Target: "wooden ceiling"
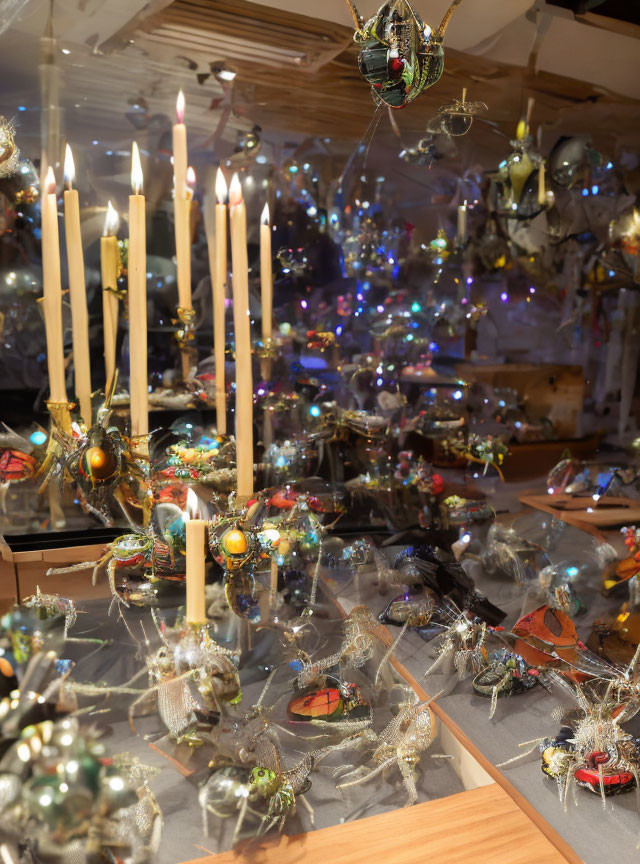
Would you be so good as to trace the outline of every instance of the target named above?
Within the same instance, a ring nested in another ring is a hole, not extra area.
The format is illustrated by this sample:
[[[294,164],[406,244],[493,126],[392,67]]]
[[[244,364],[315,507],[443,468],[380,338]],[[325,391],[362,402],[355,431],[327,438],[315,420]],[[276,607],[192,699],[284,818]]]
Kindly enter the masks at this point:
[[[133,38],[138,49],[167,61],[171,55],[189,64],[195,85],[198,74],[208,73],[211,62],[225,61],[237,71],[231,99],[233,114],[259,124],[264,130],[293,135],[331,137],[353,143],[361,138],[374,113],[369,88],[357,72],[357,48],[353,43],[351,30],[336,24],[242,0],[177,0],[141,21],[135,20],[101,48],[121,49]],[[532,124],[555,132],[593,132],[598,144],[608,150],[622,144],[640,143],[637,103],[576,80],[493,62],[480,57],[448,50],[443,79],[408,108],[395,114],[406,143],[415,143],[438,107],[460,96],[463,86],[468,88],[469,99],[487,102],[489,124],[475,124],[474,141],[479,153],[505,147],[496,130],[510,137],[530,95],[536,98]]]

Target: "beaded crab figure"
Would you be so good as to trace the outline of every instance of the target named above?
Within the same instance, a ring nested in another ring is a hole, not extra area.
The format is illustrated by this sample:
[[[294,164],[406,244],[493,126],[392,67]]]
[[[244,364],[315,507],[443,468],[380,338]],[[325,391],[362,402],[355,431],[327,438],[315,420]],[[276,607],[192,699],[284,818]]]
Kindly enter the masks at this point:
[[[390,0],[382,5],[376,14],[365,22],[358,12],[353,0],[347,0],[355,25],[354,39],[361,48],[358,61],[361,74],[370,85],[376,102],[392,108],[403,108],[439,80],[444,70],[444,55],[442,44],[451,16],[462,0],[453,0],[435,34],[430,26],[425,24],[408,0]]]
[[[424,751],[428,749],[435,739],[436,731],[436,724],[429,706],[431,700],[426,702],[402,703],[398,715],[393,718],[379,735],[369,729],[354,737],[354,742],[374,744],[371,759],[372,766],[369,770],[364,766],[349,771],[337,786],[338,789],[345,789],[368,782],[377,776],[385,774],[395,766],[400,773],[403,785],[407,794],[407,798],[404,806],[411,806],[417,802],[418,796],[416,785],[416,768]]]

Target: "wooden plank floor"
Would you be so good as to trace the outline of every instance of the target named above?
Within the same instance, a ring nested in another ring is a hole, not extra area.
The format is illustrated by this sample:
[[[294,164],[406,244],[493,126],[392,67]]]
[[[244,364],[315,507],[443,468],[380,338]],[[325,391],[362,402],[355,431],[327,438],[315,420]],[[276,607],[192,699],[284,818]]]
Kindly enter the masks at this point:
[[[495,864],[500,861],[510,864],[566,864],[567,860],[524,813],[504,790],[496,783],[441,799],[294,837],[280,837],[276,835],[259,843],[248,843],[228,852],[196,859],[186,864],[297,864],[329,861],[333,864],[360,864],[364,861],[376,860],[383,864],[424,864],[429,861],[450,864]]]

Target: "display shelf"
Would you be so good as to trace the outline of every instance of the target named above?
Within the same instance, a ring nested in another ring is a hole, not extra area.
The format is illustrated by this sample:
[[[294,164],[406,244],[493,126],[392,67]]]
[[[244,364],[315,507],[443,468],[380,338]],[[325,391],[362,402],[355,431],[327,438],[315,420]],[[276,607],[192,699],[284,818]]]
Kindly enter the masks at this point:
[[[543,817],[528,799],[496,766],[485,754],[483,747],[474,742],[461,723],[456,722],[437,698],[432,704],[432,710],[442,724],[441,737],[447,741],[450,751],[459,751],[458,770],[466,772],[461,776],[478,776],[478,772],[483,772],[493,782],[500,786],[513,801],[523,814],[530,818],[542,835],[551,843],[563,860],[576,864],[581,864],[582,860],[556,829]],[[421,699],[427,699],[431,696],[418,681],[415,672],[415,663],[411,663],[412,669],[398,658],[406,654],[408,659],[416,656],[412,653],[407,653],[404,646],[401,642],[392,662],[399,673],[412,687]],[[344,615],[348,614],[359,601],[352,596],[341,595],[333,599]],[[395,637],[386,627],[380,626],[381,639],[389,646],[393,643]],[[410,633],[406,637],[411,639],[413,649],[416,644],[426,647],[426,643],[419,637],[411,638],[415,635]],[[438,692],[438,688],[430,690],[432,694]],[[480,700],[486,708],[487,700]]]
[[[164,764],[168,776],[182,777],[182,786],[172,785],[172,805],[169,809],[169,825],[179,832],[181,824],[175,815],[175,797],[180,796],[180,812],[193,811],[189,821],[194,823],[188,843],[172,842],[163,852],[161,864],[176,864],[180,861],[219,862],[238,860],[289,862],[312,859],[330,844],[334,861],[355,862],[362,854],[364,841],[369,854],[383,854],[385,861],[403,863],[445,853],[448,861],[493,862],[499,858],[513,864],[580,863],[582,859],[514,784],[489,759],[481,746],[449,712],[444,699],[431,704],[439,726],[439,737],[435,745],[435,752],[447,754],[458,781],[430,774],[429,757],[434,748],[425,754],[427,786],[432,779],[438,785],[429,791],[433,798],[408,809],[397,809],[343,824],[334,824],[290,837],[269,837],[236,850],[207,855],[211,845],[204,836],[197,839],[200,816],[195,791],[178,767],[161,749],[147,743],[144,747],[156,764]],[[44,561],[28,563],[29,588],[35,590],[35,584],[85,601],[89,598],[90,615],[94,616],[98,606],[106,613],[108,604],[96,598],[87,572],[46,578]],[[395,669],[423,700],[429,697],[403,654],[402,642],[398,657],[391,658]],[[332,597],[339,615],[348,613],[356,601],[344,596]],[[87,547],[66,550],[66,560],[77,561],[80,551],[86,555]],[[119,659],[121,677],[132,673],[131,660]],[[394,637],[382,624],[378,632],[384,644],[391,644]],[[119,740],[119,747],[136,747],[136,738]],[[108,597],[105,584],[98,585],[99,596]],[[322,582],[325,599],[332,596],[327,583]],[[2,579],[7,577],[7,564],[3,562]],[[59,552],[58,563],[65,559],[65,553]],[[198,851],[208,857],[192,858]],[[176,846],[182,851],[176,855]]]
[[[559,519],[590,533],[598,534],[601,530],[640,522],[640,502],[634,499],[611,496],[603,496],[595,503],[592,498],[583,496],[527,494],[520,496],[520,501],[527,506],[546,512]]]
[[[226,862],[231,860],[272,861],[317,860],[321,850],[330,844],[334,861],[356,861],[366,841],[367,854],[380,854],[389,862],[423,861],[425,854],[440,856],[448,842],[447,861],[490,862],[513,846],[510,864],[579,862],[570,849],[562,850],[562,843],[518,794],[494,780],[499,774],[436,702],[432,709],[438,724],[438,739],[425,755],[425,781],[430,799],[408,809],[396,809],[342,824],[335,824],[341,818],[335,802],[327,804],[328,814],[321,814],[319,829],[289,837],[268,837],[235,850],[207,856],[212,844],[199,834],[200,816],[195,788],[181,768],[161,748],[130,735],[126,721],[118,722],[113,729],[120,749],[127,749],[162,769],[162,783],[156,783],[160,797],[167,795],[172,804],[163,805],[172,839],[164,848],[157,864],[174,864],[186,860]],[[46,577],[46,562],[24,564],[28,590],[34,590],[37,583],[46,591],[58,591],[79,601],[87,616],[82,616],[84,625],[98,623],[97,613],[105,620],[95,633],[108,638],[115,623],[108,620],[108,591],[103,583],[92,589],[88,572]],[[82,670],[102,681],[108,669],[114,680],[128,677],[135,669],[133,655],[119,653],[114,663],[97,658]],[[428,696],[403,665],[394,657],[393,666],[422,699]],[[66,550],[67,561],[77,561],[80,550],[86,555],[87,547]],[[12,576],[8,563],[2,562],[0,573],[3,585]],[[434,752],[448,755],[449,759],[430,762],[429,755]],[[387,629],[380,626],[380,636],[386,644],[393,638]],[[188,832],[189,841],[180,840],[182,827]],[[318,790],[321,795],[330,787],[323,783]],[[207,857],[193,858],[199,851]],[[322,828],[327,819],[334,824]],[[57,564],[65,557],[61,551]]]

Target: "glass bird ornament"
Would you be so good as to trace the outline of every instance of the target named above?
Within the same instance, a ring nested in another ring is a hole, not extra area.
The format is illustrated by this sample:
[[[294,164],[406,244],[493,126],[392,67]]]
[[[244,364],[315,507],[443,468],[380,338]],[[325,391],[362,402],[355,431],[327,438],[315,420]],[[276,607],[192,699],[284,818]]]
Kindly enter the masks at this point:
[[[361,47],[358,61],[361,74],[370,83],[375,102],[395,109],[404,107],[439,80],[444,70],[444,53],[442,45],[449,22],[455,9],[463,0],[453,0],[436,32],[423,21],[408,0],[392,0],[383,4],[375,15],[365,22],[358,12],[353,0],[347,0],[356,28],[353,40]]]

